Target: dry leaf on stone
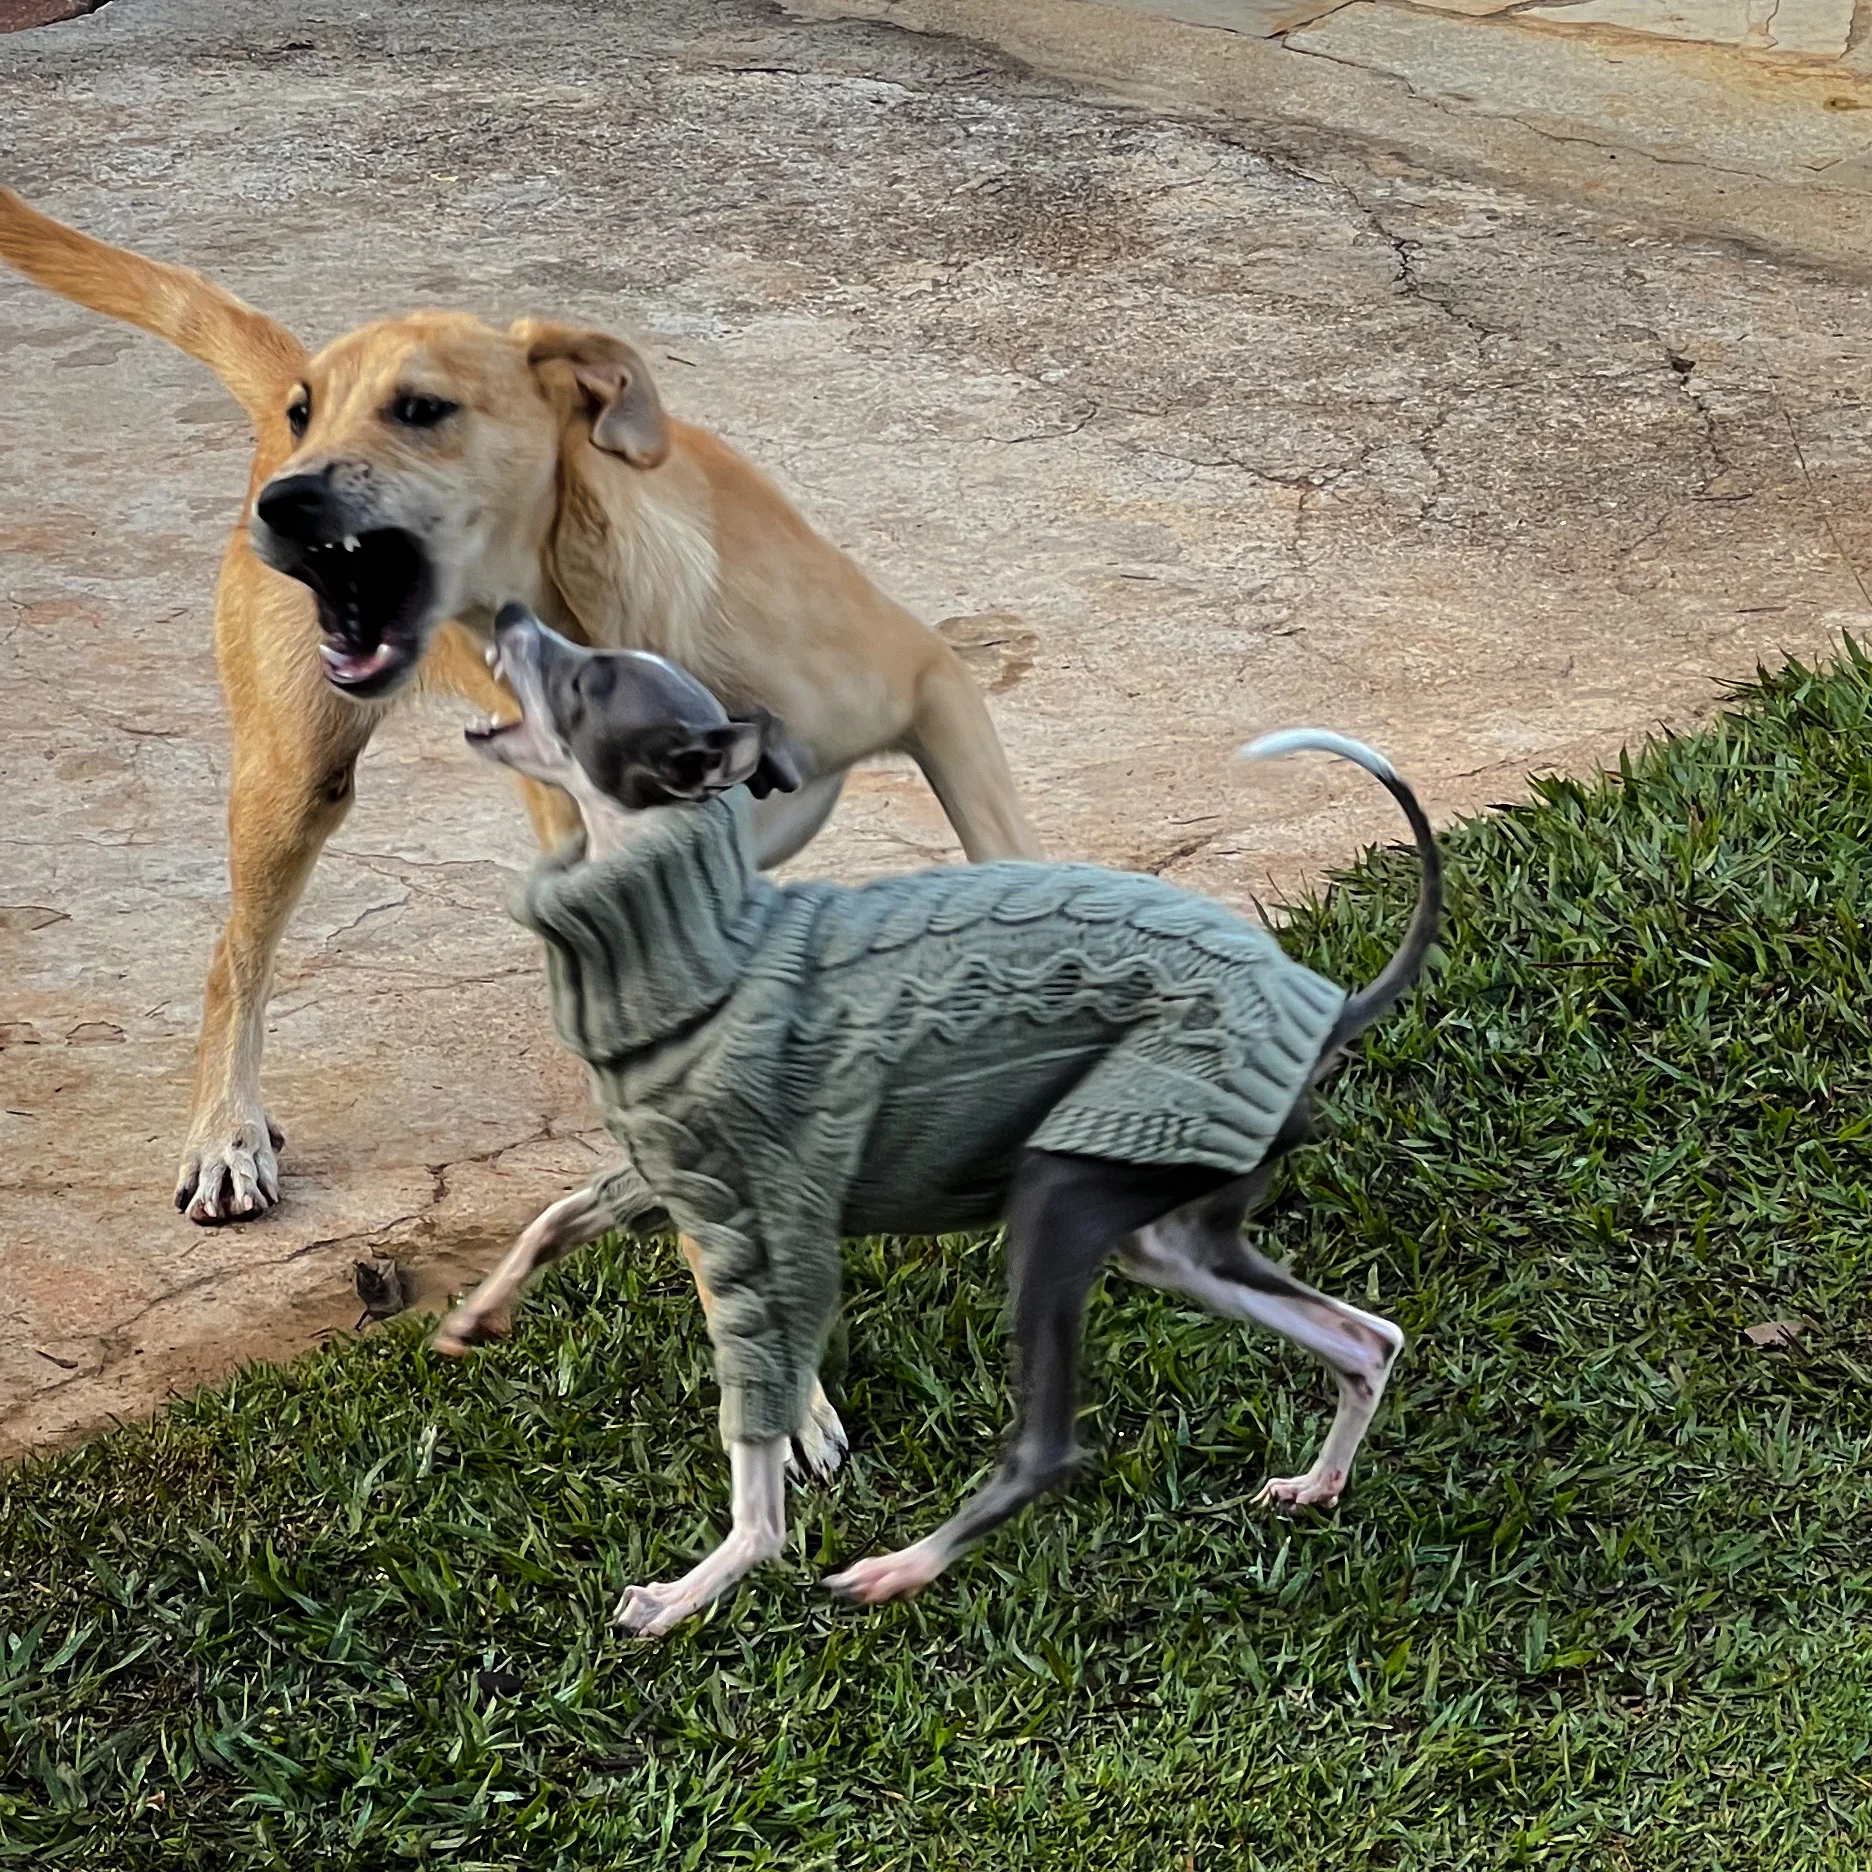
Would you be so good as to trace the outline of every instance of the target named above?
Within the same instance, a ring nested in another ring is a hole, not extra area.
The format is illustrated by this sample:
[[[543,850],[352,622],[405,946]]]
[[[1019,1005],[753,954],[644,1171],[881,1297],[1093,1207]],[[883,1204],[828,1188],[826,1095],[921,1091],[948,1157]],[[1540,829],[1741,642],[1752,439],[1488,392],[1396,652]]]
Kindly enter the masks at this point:
[[[951,646],[977,681],[991,693],[1000,693],[1014,686],[1032,669],[1039,638],[1017,615],[1002,611],[950,616],[937,622],[935,630]]]
[[[399,1266],[393,1259],[355,1263],[355,1286],[365,1310],[359,1321],[360,1328],[367,1319],[385,1320],[402,1311],[408,1303],[407,1283]]]

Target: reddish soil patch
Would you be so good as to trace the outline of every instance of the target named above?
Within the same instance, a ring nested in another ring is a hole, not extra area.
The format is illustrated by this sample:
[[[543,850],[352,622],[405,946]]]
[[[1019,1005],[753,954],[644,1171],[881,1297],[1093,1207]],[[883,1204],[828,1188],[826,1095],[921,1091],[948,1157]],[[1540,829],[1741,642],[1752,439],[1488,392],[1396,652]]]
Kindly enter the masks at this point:
[[[13,32],[63,21],[96,11],[104,0],[0,0],[0,33]]]

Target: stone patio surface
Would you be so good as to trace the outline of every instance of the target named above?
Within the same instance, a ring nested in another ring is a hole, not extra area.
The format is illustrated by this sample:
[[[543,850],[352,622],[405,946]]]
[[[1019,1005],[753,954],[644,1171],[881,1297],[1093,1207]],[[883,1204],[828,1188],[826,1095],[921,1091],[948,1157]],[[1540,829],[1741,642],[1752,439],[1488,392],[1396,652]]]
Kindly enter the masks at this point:
[[[0,37],[0,178],[75,225],[205,270],[315,340],[413,303],[560,316],[645,336],[668,400],[770,469],[818,524],[963,645],[983,679],[1035,817],[1056,852],[1156,870],[1245,907],[1398,830],[1376,788],[1325,763],[1232,771],[1228,751],[1253,731],[1316,721],[1392,752],[1442,818],[1520,796],[1530,770],[1588,771],[1652,729],[1697,722],[1762,658],[1817,651],[1872,619],[1866,241],[1872,100],[1850,7],[1817,0],[1451,6],[963,0],[530,4],[429,0],[402,7],[117,0],[92,16]],[[357,1320],[351,1264],[374,1250],[404,1259],[423,1305],[475,1274],[516,1226],[602,1159],[580,1078],[551,1041],[536,958],[499,906],[529,847],[523,817],[438,703],[408,707],[378,741],[281,954],[266,1084],[285,1133],[285,1204],[262,1222],[205,1233],[170,1208],[203,971],[223,909],[226,734],[209,647],[213,569],[241,502],[249,443],[236,407],[197,365],[0,274],[0,784],[0,1453],[52,1444]],[[912,769],[868,769],[801,868],[856,877],[949,855],[945,825]]]

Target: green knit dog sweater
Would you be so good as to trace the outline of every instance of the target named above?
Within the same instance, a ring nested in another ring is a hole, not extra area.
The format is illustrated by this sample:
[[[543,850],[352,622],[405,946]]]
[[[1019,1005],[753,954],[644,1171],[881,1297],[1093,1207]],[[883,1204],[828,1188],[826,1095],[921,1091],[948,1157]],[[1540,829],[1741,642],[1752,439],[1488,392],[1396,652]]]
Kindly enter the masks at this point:
[[[1023,1147],[1149,1164],[1198,1163],[1244,1176],[1262,1160],[1305,1085],[1345,997],[1339,987],[1288,959],[1270,936],[1220,906],[1152,878],[1078,865],[1007,862],[929,871],[850,888],[821,882],[779,887],[754,869],[745,790],[700,805],[659,809],[627,847],[592,863],[570,848],[539,866],[516,897],[514,915],[545,942],[555,1029],[588,1066],[601,1115],[629,1162],[607,1185],[622,1223],[658,1208],[697,1242],[716,1303],[713,1330],[724,1440],[773,1439],[795,1429],[836,1314],[841,1235],[936,1232],[996,1220]]]

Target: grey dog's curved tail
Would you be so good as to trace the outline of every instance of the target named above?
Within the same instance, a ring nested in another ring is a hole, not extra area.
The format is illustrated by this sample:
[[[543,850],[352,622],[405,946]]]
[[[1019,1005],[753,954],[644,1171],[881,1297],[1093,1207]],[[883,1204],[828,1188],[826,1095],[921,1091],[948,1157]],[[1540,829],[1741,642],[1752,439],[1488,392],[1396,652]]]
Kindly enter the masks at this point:
[[[1421,893],[1402,943],[1370,985],[1350,995],[1322,1048],[1322,1059],[1346,1045],[1381,1018],[1415,983],[1439,929],[1443,900],[1443,869],[1440,849],[1415,793],[1383,756],[1363,744],[1324,730],[1296,729],[1264,736],[1238,750],[1239,759],[1265,760],[1300,751],[1325,752],[1347,759],[1377,778],[1400,804],[1413,834],[1422,869]]]

